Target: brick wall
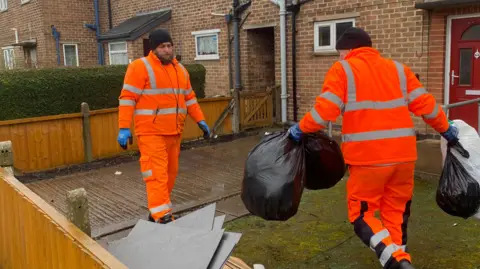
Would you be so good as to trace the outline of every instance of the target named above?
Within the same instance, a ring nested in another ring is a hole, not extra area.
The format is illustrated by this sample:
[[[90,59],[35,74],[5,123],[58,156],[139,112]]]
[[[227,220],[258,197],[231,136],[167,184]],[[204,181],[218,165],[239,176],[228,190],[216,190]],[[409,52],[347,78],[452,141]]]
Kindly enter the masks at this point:
[[[0,47],[4,47],[12,45],[15,41],[15,32],[10,28],[17,28],[18,32],[19,41],[25,40],[36,37],[38,46],[42,46],[45,42],[42,26],[42,15],[40,7],[39,0],[32,0],[26,4],[21,4],[20,0],[10,0],[8,3],[8,8],[6,11],[0,12]],[[24,53],[21,47],[15,47],[15,60],[17,68],[23,68],[25,60],[24,57]],[[5,69],[5,64],[3,56],[3,49],[0,52],[0,70]],[[43,63],[43,59],[39,57],[38,62],[41,66]],[[41,53],[37,52],[37,56]]]
[[[98,64],[95,32],[85,27],[85,24],[95,24],[94,9],[94,5],[92,0],[87,1],[83,0],[68,1],[54,0],[42,0],[43,22],[46,42],[42,54],[45,60],[45,64],[52,67],[57,66],[57,56],[55,40],[51,32],[50,25],[55,25],[56,29],[60,32],[60,56],[61,66],[64,66],[64,55],[63,44],[77,44],[79,63],[80,67],[93,66]]]

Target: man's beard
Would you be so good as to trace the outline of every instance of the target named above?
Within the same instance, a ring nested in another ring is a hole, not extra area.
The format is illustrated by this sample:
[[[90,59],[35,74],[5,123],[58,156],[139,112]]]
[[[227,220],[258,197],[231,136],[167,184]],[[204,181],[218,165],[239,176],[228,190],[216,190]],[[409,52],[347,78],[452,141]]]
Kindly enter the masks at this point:
[[[166,65],[170,64],[173,60],[173,55],[168,57],[164,57],[160,56],[157,52],[154,52],[154,53],[157,57],[162,63],[162,64]]]

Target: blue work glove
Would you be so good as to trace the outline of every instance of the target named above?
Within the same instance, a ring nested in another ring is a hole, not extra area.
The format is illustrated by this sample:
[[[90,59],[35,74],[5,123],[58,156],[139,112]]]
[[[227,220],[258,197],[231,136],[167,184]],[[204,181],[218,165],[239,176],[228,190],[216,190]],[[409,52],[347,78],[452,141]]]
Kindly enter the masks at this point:
[[[130,140],[130,144],[132,144],[132,136],[131,132],[129,128],[124,128],[120,129],[117,139],[117,140],[121,147],[125,150],[127,149],[127,141]]]
[[[299,127],[299,124],[294,124],[296,125],[291,126],[288,131],[289,135],[290,138],[296,142],[300,142],[301,138],[303,134],[303,133]]]
[[[453,125],[449,125],[449,127],[447,131],[441,134],[443,138],[444,137],[447,140],[449,144],[454,144],[459,141],[458,136],[458,132],[459,134],[458,128]]]
[[[203,121],[201,121],[197,123],[199,127],[204,133],[204,138],[208,138],[210,135],[210,130],[206,122],[202,120]]]

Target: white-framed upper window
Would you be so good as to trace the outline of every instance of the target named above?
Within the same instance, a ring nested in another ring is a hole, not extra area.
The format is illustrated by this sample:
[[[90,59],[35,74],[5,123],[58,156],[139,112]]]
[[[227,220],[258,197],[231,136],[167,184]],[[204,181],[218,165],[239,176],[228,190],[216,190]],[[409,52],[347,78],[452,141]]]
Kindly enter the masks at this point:
[[[4,60],[5,68],[8,70],[10,70],[15,68],[15,60],[14,47],[13,46],[9,46],[9,47],[2,47]]]
[[[67,66],[79,66],[78,48],[77,44],[63,44],[64,60],[64,65]]]
[[[8,8],[8,0],[0,0],[0,12],[2,11],[6,11]]]
[[[126,65],[129,63],[127,47],[127,42],[123,41],[124,42],[113,42],[108,44],[109,48],[109,57],[110,65]]]
[[[219,54],[219,50],[218,33],[222,30],[218,29],[209,30],[192,32],[195,39],[196,53],[195,60],[216,60],[220,59]]]
[[[314,48],[315,52],[336,52],[335,45],[338,39],[347,29],[351,27],[355,27],[355,21],[354,17],[349,19],[345,19],[328,21],[316,22],[314,24]]]

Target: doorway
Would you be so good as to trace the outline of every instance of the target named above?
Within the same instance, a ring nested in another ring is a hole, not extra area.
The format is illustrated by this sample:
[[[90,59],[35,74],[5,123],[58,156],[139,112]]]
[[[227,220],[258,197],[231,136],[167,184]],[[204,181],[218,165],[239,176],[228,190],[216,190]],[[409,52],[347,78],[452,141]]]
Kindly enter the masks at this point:
[[[267,88],[275,85],[275,42],[274,27],[264,27],[266,28],[247,29],[248,47],[248,66],[247,71],[248,76],[246,88],[249,91],[264,92]]]
[[[453,18],[449,18],[450,30],[450,64],[447,68],[448,81],[446,80],[450,104],[475,99],[480,98],[480,13],[476,16],[473,15]],[[449,114],[449,119],[460,119],[478,130],[478,104],[472,104],[450,109]]]

